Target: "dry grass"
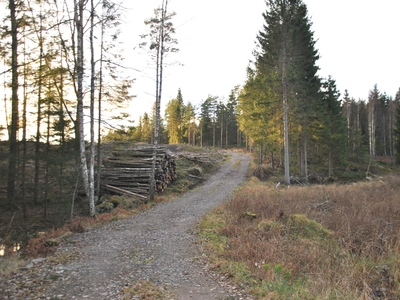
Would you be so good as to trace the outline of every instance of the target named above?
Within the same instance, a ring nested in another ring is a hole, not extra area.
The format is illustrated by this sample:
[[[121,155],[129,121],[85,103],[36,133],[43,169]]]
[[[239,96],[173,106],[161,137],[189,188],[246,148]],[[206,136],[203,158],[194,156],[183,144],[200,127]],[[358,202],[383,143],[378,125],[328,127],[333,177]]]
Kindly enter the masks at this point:
[[[53,253],[62,242],[68,237],[74,233],[83,232],[88,229],[100,226],[110,222],[127,218],[138,212],[138,210],[126,210],[118,207],[109,213],[99,214],[93,218],[89,217],[75,217],[72,221],[59,228],[39,233],[38,236],[29,240],[23,251],[28,257],[34,257],[45,256]],[[147,209],[144,207],[140,209]]]
[[[400,299],[400,177],[389,176],[373,182],[348,185],[319,185],[308,187],[283,187],[278,189],[262,184],[254,178],[242,189],[221,209],[215,213],[219,222],[214,231],[215,239],[208,233],[207,238],[214,241],[214,249],[219,249],[218,264],[224,261],[224,270],[241,282],[245,281],[259,298],[274,299]],[[205,220],[201,227],[208,228]]]
[[[149,281],[141,281],[135,282],[132,286],[125,288],[122,292],[122,299],[126,300],[130,299],[134,299],[153,300],[176,299],[176,295],[172,292],[170,287],[166,286],[160,287],[153,283]]]

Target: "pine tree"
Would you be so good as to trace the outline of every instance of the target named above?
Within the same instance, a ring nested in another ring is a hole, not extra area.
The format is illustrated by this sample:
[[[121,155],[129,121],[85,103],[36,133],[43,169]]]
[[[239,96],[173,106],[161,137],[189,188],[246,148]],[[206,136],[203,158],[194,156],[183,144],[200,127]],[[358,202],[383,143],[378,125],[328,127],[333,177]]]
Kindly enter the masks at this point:
[[[179,50],[174,46],[177,44],[177,40],[173,36],[175,30],[171,20],[176,13],[168,13],[168,0],[162,0],[162,5],[155,10],[155,17],[145,20],[145,24],[150,27],[150,33],[147,35],[142,35],[142,39],[149,37],[150,41],[149,45],[149,49],[152,53],[156,68],[156,98],[154,141],[154,148],[150,189],[150,200],[154,200],[155,188],[155,170],[157,150],[159,141],[159,134],[161,121],[160,110],[162,92],[163,76],[163,71],[165,64],[164,59],[167,52],[176,52]],[[142,43],[143,47],[148,43]]]

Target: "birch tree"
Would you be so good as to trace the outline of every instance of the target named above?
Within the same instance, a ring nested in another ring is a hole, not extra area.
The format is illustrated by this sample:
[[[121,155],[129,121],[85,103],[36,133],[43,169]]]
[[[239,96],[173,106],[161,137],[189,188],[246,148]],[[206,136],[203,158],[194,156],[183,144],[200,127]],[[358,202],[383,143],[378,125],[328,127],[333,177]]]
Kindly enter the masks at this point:
[[[77,56],[76,61],[76,66],[77,74],[76,72],[77,94],[77,117],[79,129],[79,146],[81,169],[84,187],[86,195],[90,196],[89,181],[89,177],[85,147],[84,121],[83,98],[83,87],[84,65],[83,44],[84,38],[83,34],[84,10],[84,0],[74,0],[74,20],[76,31],[76,52]],[[91,210],[90,214],[95,214]]]

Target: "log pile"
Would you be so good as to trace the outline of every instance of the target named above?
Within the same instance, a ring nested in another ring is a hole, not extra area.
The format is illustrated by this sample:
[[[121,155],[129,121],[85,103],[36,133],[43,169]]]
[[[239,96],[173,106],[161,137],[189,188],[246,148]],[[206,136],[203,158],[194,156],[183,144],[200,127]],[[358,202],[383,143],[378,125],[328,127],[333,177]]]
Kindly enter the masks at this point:
[[[149,194],[153,153],[153,146],[149,145],[142,145],[132,148],[112,151],[111,155],[103,159],[103,167],[101,170],[101,186],[104,191],[122,195],[135,196],[142,199],[147,199]],[[155,184],[155,191],[159,193],[163,192],[168,185],[177,177],[176,170],[176,165],[174,157],[169,153],[165,147],[159,147],[157,152],[156,159]]]

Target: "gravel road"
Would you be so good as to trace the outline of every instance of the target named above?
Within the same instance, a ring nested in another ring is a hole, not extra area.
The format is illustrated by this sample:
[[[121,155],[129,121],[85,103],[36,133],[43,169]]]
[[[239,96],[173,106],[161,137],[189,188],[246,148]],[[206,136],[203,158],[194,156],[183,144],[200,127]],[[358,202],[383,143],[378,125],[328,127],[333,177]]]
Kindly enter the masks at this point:
[[[35,261],[43,271],[39,276],[56,276],[39,295],[43,299],[121,299],[121,290],[138,280],[149,280],[160,286],[168,286],[175,294],[172,299],[247,299],[238,290],[212,271],[201,256],[200,246],[196,242],[196,237],[192,232],[200,218],[227,199],[244,180],[251,159],[248,155],[237,152],[230,152],[232,158],[227,162],[201,186],[172,202],[164,203],[131,218],[119,221],[72,236],[69,243],[59,249],[60,253],[76,253],[77,258],[69,262],[46,267],[46,261]],[[3,299],[19,299],[17,295],[8,290]],[[24,295],[24,299],[37,299],[38,295]]]

